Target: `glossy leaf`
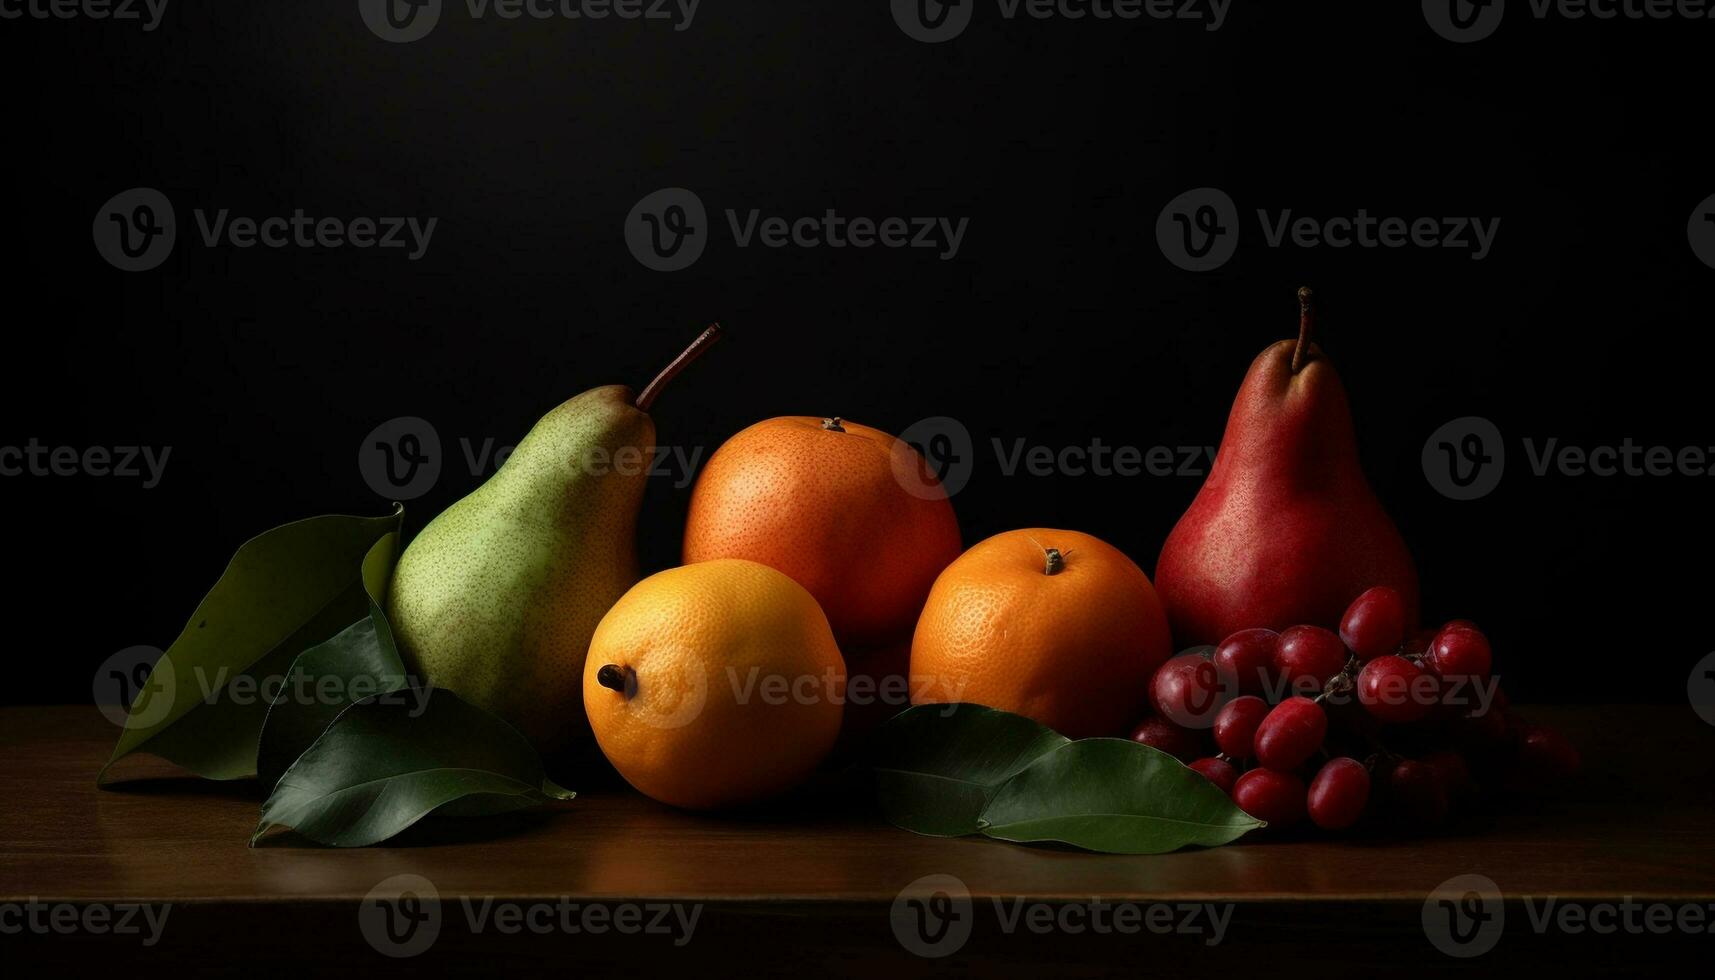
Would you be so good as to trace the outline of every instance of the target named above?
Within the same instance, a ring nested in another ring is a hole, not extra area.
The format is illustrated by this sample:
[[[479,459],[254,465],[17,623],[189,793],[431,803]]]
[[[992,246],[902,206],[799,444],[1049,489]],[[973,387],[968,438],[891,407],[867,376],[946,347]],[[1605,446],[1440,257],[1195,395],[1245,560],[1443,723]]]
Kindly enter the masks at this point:
[[[1044,755],[1069,744],[1066,738],[1023,716],[973,704],[915,706],[888,721],[879,732],[873,764],[881,807],[888,821],[902,828],[930,836],[956,836],[978,832],[978,818],[1002,783]]]
[[[259,735],[271,704],[268,680],[282,677],[301,652],[324,641],[372,610],[396,558],[402,509],[397,507],[385,518],[317,517],[278,527],[245,543],[154,669],[130,708],[127,724],[97,782],[117,760],[143,750],[211,779],[235,779],[255,774]]]
[[[1191,845],[1213,846],[1228,843],[1263,824],[1240,810],[1217,786],[1164,752],[1124,739],[1088,739],[1068,744],[1044,756],[1006,782],[984,810],[980,821],[982,833],[994,838],[1023,842],[1061,842],[1097,852],[1124,854],[1161,854]]]
[[[285,771],[265,804],[252,844],[274,827],[288,827],[312,841],[335,846],[367,846],[390,838],[431,814],[466,816],[506,812],[557,799],[570,799],[574,794],[547,780],[540,759],[528,741],[507,723],[444,689],[432,689],[421,699],[383,695],[358,701],[341,713],[320,737]]]

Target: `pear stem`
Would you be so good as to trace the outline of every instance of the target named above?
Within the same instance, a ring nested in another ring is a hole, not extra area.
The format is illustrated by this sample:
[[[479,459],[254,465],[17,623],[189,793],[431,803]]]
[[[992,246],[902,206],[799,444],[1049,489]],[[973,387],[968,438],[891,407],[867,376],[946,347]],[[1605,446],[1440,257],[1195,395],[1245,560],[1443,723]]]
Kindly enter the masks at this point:
[[[1298,291],[1300,310],[1299,334],[1294,349],[1290,367],[1292,373],[1296,374],[1300,371],[1304,363],[1310,356],[1311,335],[1314,327],[1313,292],[1309,287],[1301,287]]]
[[[718,321],[707,328],[648,384],[636,400],[635,405],[640,411],[648,412],[662,389],[699,357],[722,336],[722,329]]]

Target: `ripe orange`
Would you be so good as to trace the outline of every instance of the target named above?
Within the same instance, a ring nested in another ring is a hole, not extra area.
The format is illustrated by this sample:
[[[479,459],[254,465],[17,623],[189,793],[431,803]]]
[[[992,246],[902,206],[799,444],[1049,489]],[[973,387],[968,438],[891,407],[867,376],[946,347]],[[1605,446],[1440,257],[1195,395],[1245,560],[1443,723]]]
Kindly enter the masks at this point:
[[[960,553],[958,524],[946,494],[915,449],[883,431],[838,419],[784,416],[755,424],[732,437],[710,458],[693,491],[684,539],[685,562],[731,557],[751,559],[782,571],[808,589],[822,607],[841,644],[875,645],[907,635],[936,576]]]
[[[599,746],[621,775],[640,792],[669,805],[701,809],[745,804],[786,790],[807,776],[832,748],[841,726],[846,669],[826,619],[808,592],[784,574],[752,561],[719,560],[666,570],[640,581],[611,608],[596,628],[583,672],[583,703]]]
[[[973,702],[1025,715],[1071,738],[1124,735],[1147,711],[1149,678],[1173,651],[1165,612],[1146,574],[1122,552],[1090,535],[1063,530],[1026,529],[999,534],[972,547],[937,578],[915,631],[911,656],[911,687],[913,703]]]

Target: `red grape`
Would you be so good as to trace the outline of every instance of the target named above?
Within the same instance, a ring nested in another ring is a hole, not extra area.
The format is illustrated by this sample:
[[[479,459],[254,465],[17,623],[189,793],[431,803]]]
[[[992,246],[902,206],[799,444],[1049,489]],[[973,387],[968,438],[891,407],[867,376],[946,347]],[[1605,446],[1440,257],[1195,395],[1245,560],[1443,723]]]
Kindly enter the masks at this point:
[[[1328,830],[1340,830],[1350,827],[1361,817],[1367,804],[1370,791],[1370,775],[1360,762],[1347,756],[1330,760],[1318,772],[1309,786],[1307,797],[1307,809],[1309,817],[1318,827]]]
[[[1369,589],[1352,602],[1341,620],[1339,634],[1345,646],[1354,652],[1362,662],[1395,652],[1405,639],[1405,603],[1401,594],[1391,587],[1378,586]]]
[[[1188,767],[1204,776],[1230,796],[1238,776],[1237,769],[1226,760],[1214,757],[1205,757],[1190,763]]]
[[[1446,790],[1436,769],[1427,763],[1408,759],[1397,761],[1390,769],[1387,779],[1387,794],[1389,802],[1398,815],[1418,824],[1433,825],[1445,820],[1448,810]]]
[[[1281,633],[1275,650],[1274,663],[1280,678],[1291,692],[1320,694],[1325,683],[1344,668],[1347,657],[1345,645],[1337,635],[1321,627],[1300,625],[1292,627]]]
[[[1436,673],[1446,678],[1460,677],[1484,680],[1490,676],[1492,661],[1491,647],[1485,635],[1471,627],[1445,627],[1438,633],[1428,649],[1425,662]]]
[[[1257,695],[1267,693],[1274,683],[1274,657],[1279,635],[1271,629],[1254,628],[1237,631],[1225,639],[1214,652],[1213,661],[1225,686],[1232,693]]]
[[[1266,769],[1253,769],[1238,777],[1232,791],[1233,801],[1248,814],[1273,826],[1284,827],[1302,820],[1306,812],[1306,790],[1303,782],[1297,776]]]
[[[1450,799],[1455,799],[1464,795],[1472,788],[1469,768],[1463,756],[1451,750],[1438,750],[1425,755],[1422,761],[1435,769]]]
[[[1274,707],[1257,728],[1253,742],[1257,759],[1262,766],[1279,772],[1290,772],[1303,764],[1321,747],[1327,731],[1327,717],[1321,706],[1309,698],[1293,696]]]
[[[1534,725],[1524,725],[1520,742],[1520,764],[1528,774],[1555,777],[1565,777],[1575,774],[1581,766],[1581,757],[1576,748],[1559,732],[1550,728]]]
[[[1152,716],[1143,721],[1131,734],[1131,739],[1172,755],[1184,763],[1206,754],[1206,741],[1202,734],[1182,728],[1159,716]]]
[[[1216,716],[1213,733],[1216,744],[1222,752],[1233,758],[1243,760],[1251,757],[1253,750],[1253,740],[1258,727],[1271,710],[1267,702],[1258,697],[1247,695],[1237,698],[1225,705]]]
[[[1181,727],[1201,730],[1209,728],[1225,697],[1218,671],[1211,659],[1200,654],[1187,653],[1171,658],[1158,669],[1152,679],[1150,687],[1151,702],[1160,714]]]
[[[1372,716],[1385,723],[1403,724],[1419,720],[1429,713],[1435,702],[1436,689],[1433,678],[1411,661],[1397,655],[1388,655],[1371,660],[1362,667],[1357,680],[1358,699]]]

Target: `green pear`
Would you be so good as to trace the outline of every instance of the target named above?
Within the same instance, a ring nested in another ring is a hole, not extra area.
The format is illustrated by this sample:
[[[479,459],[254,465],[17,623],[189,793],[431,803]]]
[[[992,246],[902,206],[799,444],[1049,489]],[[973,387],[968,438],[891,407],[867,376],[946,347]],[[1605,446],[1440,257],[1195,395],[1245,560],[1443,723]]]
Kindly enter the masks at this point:
[[[624,385],[599,387],[565,401],[537,422],[488,482],[438,515],[408,546],[393,573],[386,610],[407,665],[432,686],[449,689],[509,721],[546,756],[589,731],[582,704],[582,666],[597,623],[639,577],[635,529],[655,444],[655,426],[648,412],[659,389],[719,337],[719,325],[711,326],[637,397]]]

